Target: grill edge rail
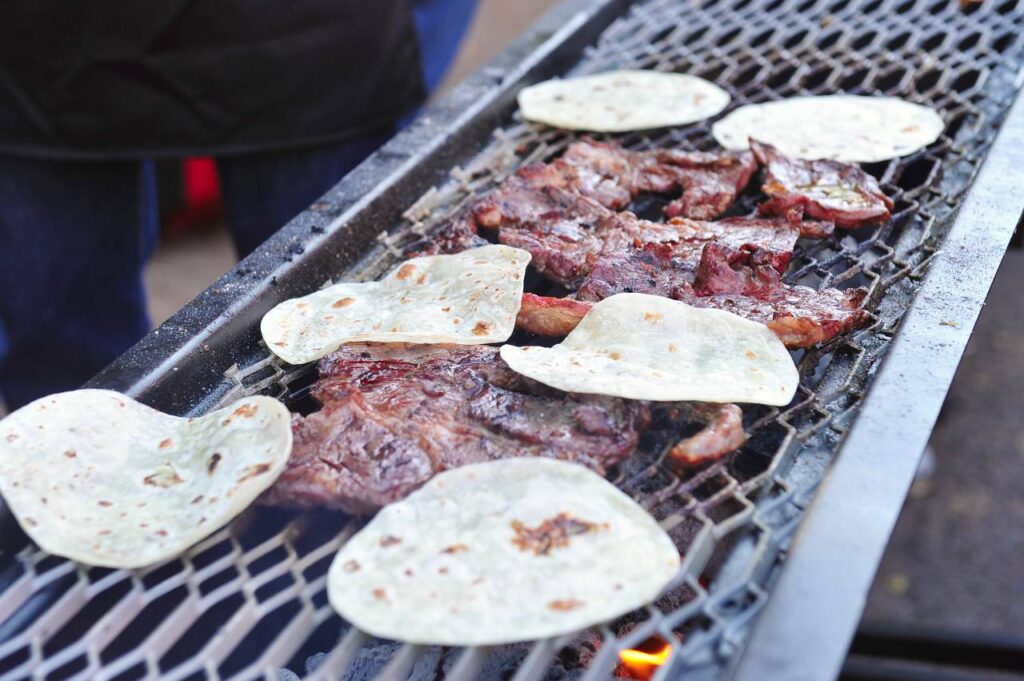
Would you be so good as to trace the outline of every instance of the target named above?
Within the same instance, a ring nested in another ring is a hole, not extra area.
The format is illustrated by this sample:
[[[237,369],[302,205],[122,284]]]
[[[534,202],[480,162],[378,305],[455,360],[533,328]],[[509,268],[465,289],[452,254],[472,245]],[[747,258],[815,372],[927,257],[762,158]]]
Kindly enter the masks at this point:
[[[837,677],[865,604],[865,598],[894,527],[931,432],[1006,249],[1024,211],[1024,194],[1017,183],[1024,160],[1024,99],[1018,96],[939,253],[930,261],[929,270],[870,389],[870,393],[798,530],[781,574],[736,666],[733,681],[761,681],[768,679],[817,681]],[[834,588],[840,574],[844,588]]]

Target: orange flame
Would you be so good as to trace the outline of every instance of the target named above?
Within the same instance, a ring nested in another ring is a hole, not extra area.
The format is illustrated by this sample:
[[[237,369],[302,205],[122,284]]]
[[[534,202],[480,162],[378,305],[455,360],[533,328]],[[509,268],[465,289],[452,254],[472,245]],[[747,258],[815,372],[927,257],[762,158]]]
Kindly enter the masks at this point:
[[[620,651],[619,655],[621,662],[620,671],[629,678],[644,681],[652,678],[659,667],[666,663],[669,658],[672,649],[671,645],[659,639],[653,639],[651,643],[656,643],[660,646],[654,653],[639,649],[628,649]],[[646,641],[644,647],[652,647],[647,645]]]

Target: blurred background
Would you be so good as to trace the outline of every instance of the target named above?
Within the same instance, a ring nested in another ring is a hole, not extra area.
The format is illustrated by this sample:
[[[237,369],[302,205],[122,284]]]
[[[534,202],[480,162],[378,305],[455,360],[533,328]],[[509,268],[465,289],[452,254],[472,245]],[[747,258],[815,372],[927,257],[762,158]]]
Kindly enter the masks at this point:
[[[874,585],[865,614],[866,622],[964,629],[1024,636],[1024,483],[1024,431],[1017,420],[1024,407],[1024,316],[1019,313],[1019,292],[1024,289],[1024,254],[1009,250],[932,438],[932,451],[915,484]],[[231,241],[220,220],[216,179],[211,163],[194,158],[183,169],[175,163],[160,168],[164,207],[162,241],[146,272],[151,316],[157,325],[210,284],[236,262]],[[554,2],[550,0],[483,0],[440,94],[491,58]]]

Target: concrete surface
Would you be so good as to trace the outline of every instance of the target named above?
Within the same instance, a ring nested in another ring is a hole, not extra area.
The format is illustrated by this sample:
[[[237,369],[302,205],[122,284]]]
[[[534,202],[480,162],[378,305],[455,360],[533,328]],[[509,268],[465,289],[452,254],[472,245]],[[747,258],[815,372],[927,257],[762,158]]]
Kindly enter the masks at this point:
[[[1024,424],[1024,307],[1024,252],[1017,250],[1007,254],[963,360],[932,439],[935,468],[930,478],[918,480],[901,516],[871,593],[864,619],[997,632],[1024,637]]]

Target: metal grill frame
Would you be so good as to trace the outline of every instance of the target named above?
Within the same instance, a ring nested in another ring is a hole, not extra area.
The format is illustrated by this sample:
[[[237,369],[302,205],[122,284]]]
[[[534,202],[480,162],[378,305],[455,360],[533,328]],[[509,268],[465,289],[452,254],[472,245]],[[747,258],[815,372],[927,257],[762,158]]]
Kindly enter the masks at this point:
[[[781,546],[758,546],[764,557],[742,596],[758,602],[721,621],[714,635],[717,654],[734,665],[726,674],[736,679],[829,678],[837,673],[863,604],[863,600],[948,386],[1024,203],[1010,184],[1024,166],[1024,152],[1013,142],[1024,139],[1024,106],[1019,101],[1006,117],[999,136],[943,242],[943,250],[930,259],[927,274],[857,412],[836,461],[802,518],[800,531],[780,569],[772,559]],[[566,71],[609,24],[624,13],[631,2],[570,0],[556,8],[512,48],[466,82],[256,252],[90,383],[120,390],[179,415],[199,413],[228,398],[239,388],[238,380],[224,379],[223,367],[254,354],[259,317],[279,300],[308,292],[310,282],[325,282],[342,272],[375,269],[363,256],[379,244],[370,225],[397,225],[411,198],[448,181],[449,169],[467,161],[490,141],[492,130],[506,122],[519,87]],[[565,639],[534,645],[516,678],[537,678]],[[448,677],[471,678],[483,666],[486,652],[472,649],[460,655]],[[402,678],[423,650],[405,646],[388,662],[384,678]],[[302,571],[330,556],[341,537],[295,559],[289,570]],[[665,618],[654,616],[616,644],[631,644],[667,627]],[[367,642],[364,634],[351,631],[329,655],[337,663]],[[203,575],[242,558],[238,545],[197,568]],[[275,549],[270,540],[246,551],[244,573]],[[305,612],[274,638],[276,647],[286,635],[318,621]],[[279,573],[252,568],[252,590],[269,585]],[[254,377],[262,367],[273,370],[266,383],[292,381],[272,367],[248,366],[237,376]],[[617,648],[608,644],[591,663],[591,670],[606,668]],[[677,654],[658,676],[665,679],[683,671],[683,656]],[[115,582],[112,572],[89,581],[92,594]],[[189,553],[200,557],[224,538],[218,534]],[[706,563],[711,555],[689,555],[690,565]],[[915,401],[905,403],[907,384],[914,385]],[[730,527],[727,521],[712,529],[724,535]],[[340,249],[341,235],[350,236],[353,242]],[[286,590],[267,603],[285,602]],[[754,616],[757,622],[748,636],[744,631]],[[686,679],[702,677],[688,666]],[[730,595],[717,593],[716,600],[726,604]],[[231,640],[231,633],[217,635],[222,644]],[[736,517],[751,518],[752,507]],[[707,553],[714,545],[695,543]],[[774,509],[760,508],[763,517]]]

